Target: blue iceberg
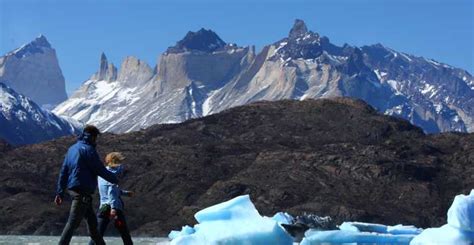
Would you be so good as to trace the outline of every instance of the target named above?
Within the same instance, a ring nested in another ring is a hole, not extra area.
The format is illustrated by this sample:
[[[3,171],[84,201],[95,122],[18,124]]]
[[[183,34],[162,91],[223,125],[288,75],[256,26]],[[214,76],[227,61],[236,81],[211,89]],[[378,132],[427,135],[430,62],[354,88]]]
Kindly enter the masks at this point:
[[[457,195],[448,211],[448,223],[438,228],[432,228],[424,230],[421,234],[413,239],[410,245],[447,244],[467,245],[474,244],[474,191],[473,189],[469,195]]]
[[[345,222],[339,226],[340,231],[341,230],[361,232],[368,232],[384,234],[401,235],[418,235],[424,230],[411,225],[401,225],[401,224],[393,226],[389,226],[380,224],[367,223],[359,222]]]
[[[174,230],[169,233],[168,237],[171,241],[172,240],[182,236],[193,234],[195,232],[194,228],[191,227],[187,225],[182,227],[181,231],[176,231]]]
[[[222,220],[247,219],[261,218],[261,217],[254,205],[251,201],[249,195],[242,195],[244,196],[239,196],[231,200],[209,207],[198,212],[194,216],[196,220],[200,223],[211,221]]]
[[[380,224],[357,222],[344,222],[339,226],[339,230],[322,231],[316,230],[310,230],[305,233],[305,237],[301,243],[302,245],[329,244],[341,244],[345,243],[368,244],[403,244],[408,245],[415,236],[419,234],[422,230],[413,226],[395,225],[397,226],[388,226]]]
[[[228,201],[203,209],[195,214],[195,219],[199,222],[193,227],[185,226],[179,231],[172,231],[169,235],[172,244],[180,245],[201,244],[236,244],[261,244],[292,245],[296,238],[302,239],[301,245],[328,244],[403,244],[407,245],[456,244],[463,245],[474,244],[474,190],[468,195],[457,195],[448,211],[448,223],[438,228],[430,228],[425,230],[409,225],[396,225],[392,226],[359,222],[344,222],[336,228],[304,226],[305,222],[298,224],[297,219],[286,213],[280,212],[271,217],[262,217],[257,210],[248,195],[240,196]],[[288,227],[296,228],[298,236],[292,237],[289,233]]]
[[[294,219],[294,217],[289,214],[285,212],[278,212],[271,218],[276,221],[280,224],[292,224]]]
[[[207,208],[200,211],[195,214],[195,219],[200,223],[189,229],[183,227],[181,232],[175,231],[170,233],[171,244],[181,245],[208,244],[236,245],[243,244],[262,244],[293,245],[293,238],[280,226],[276,220],[266,217],[260,215],[251,201],[249,195],[237,197],[233,199]]]
[[[311,230],[305,233],[305,238],[302,240],[301,245],[338,244],[356,243],[357,244],[404,244],[408,245],[415,235],[395,235],[384,233],[367,232],[363,232],[347,230],[339,230],[323,231]]]

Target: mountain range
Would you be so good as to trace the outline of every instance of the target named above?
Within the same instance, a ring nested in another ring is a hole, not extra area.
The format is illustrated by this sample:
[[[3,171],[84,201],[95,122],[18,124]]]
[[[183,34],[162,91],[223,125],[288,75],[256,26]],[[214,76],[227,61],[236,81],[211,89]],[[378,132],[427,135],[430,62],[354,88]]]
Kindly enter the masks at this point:
[[[65,82],[55,51],[45,36],[41,35],[31,42],[0,57],[0,80],[3,97],[0,101],[2,112],[2,126],[0,137],[13,145],[34,143],[77,132],[83,123],[95,124],[105,131],[119,133],[135,131],[161,123],[175,123],[216,113],[237,106],[263,100],[271,101],[284,99],[303,100],[313,98],[350,97],[362,99],[382,113],[403,118],[420,127],[427,133],[451,131],[474,132],[474,79],[468,72],[434,60],[418,57],[393,50],[380,44],[358,47],[345,44],[341,47],[331,43],[329,38],[309,30],[303,21],[296,20],[287,37],[266,46],[258,53],[253,46],[243,47],[223,41],[213,30],[200,29],[196,32],[188,32],[183,39],[167,49],[159,58],[154,68],[136,57],[126,57],[118,68],[108,60],[104,53],[100,57],[98,70],[68,99],[65,92]],[[46,110],[55,108],[51,113]],[[42,130],[37,130],[38,124]]]
[[[105,55],[101,54],[99,70],[88,80],[67,100],[56,107],[53,112],[87,123],[98,125],[102,130],[119,133],[138,130],[159,123],[175,123],[212,114],[237,106],[261,100],[272,101],[286,99],[303,100],[313,98],[325,98],[345,96],[362,99],[381,112],[408,120],[428,133],[451,131],[474,132],[474,79],[467,71],[433,60],[396,51],[380,44],[358,47],[346,44],[341,47],[331,43],[329,38],[308,30],[303,20],[296,20],[287,37],[264,47],[257,53],[254,47],[241,47],[233,43],[226,43],[213,31],[204,29],[187,33],[184,38],[168,49],[159,58],[155,68],[135,57],[126,57],[118,69],[108,61]]]

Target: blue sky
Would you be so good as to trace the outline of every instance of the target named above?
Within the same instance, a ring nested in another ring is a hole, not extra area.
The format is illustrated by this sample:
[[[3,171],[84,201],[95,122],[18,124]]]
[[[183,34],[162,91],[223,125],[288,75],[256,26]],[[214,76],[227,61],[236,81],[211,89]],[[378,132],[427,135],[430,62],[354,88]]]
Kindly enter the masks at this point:
[[[44,34],[56,50],[66,81],[69,94],[98,69],[100,52],[105,52],[109,59],[119,66],[123,58],[130,55],[136,56],[154,66],[160,54],[169,46],[173,45],[190,30],[197,30],[202,27],[214,30],[225,42],[234,42],[242,46],[255,45],[259,49],[286,36],[296,18],[304,19],[309,29],[329,37],[332,42],[338,45],[346,43],[358,46],[380,43],[396,50],[433,59],[474,72],[474,1],[464,0],[327,0],[318,1],[292,0],[257,1],[246,0],[224,1],[220,0],[194,1],[176,0],[172,1],[118,0],[101,1],[49,0],[42,1],[30,0],[0,0],[0,54],[10,51],[30,41],[40,34]]]

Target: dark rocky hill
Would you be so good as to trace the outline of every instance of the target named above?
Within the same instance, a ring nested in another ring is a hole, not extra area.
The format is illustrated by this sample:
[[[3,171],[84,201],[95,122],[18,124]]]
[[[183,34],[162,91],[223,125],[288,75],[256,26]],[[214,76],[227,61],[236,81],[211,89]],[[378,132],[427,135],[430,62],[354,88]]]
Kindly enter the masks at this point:
[[[121,135],[105,134],[99,140],[99,153],[103,155],[111,151],[121,151],[126,155],[128,168],[121,186],[136,192],[136,196],[125,200],[130,228],[135,235],[165,235],[170,230],[194,222],[193,215],[197,210],[248,192],[262,214],[271,215],[278,211],[287,211],[293,214],[308,212],[335,217],[338,221],[351,220],[373,222],[414,224],[423,227],[440,225],[446,222],[446,211],[455,194],[467,192],[474,187],[474,135],[452,133],[425,135],[422,130],[401,119],[381,115],[365,103],[357,100],[339,98],[330,99],[295,101],[261,102],[235,108],[207,117],[190,120],[180,124],[154,126],[145,130]],[[69,202],[59,208],[52,204],[56,179],[67,147],[75,141],[67,137],[43,143],[8,150],[0,155],[0,234],[59,234],[67,217]]]
[[[0,152],[4,152],[10,150],[11,148],[11,146],[4,140],[0,138]]]

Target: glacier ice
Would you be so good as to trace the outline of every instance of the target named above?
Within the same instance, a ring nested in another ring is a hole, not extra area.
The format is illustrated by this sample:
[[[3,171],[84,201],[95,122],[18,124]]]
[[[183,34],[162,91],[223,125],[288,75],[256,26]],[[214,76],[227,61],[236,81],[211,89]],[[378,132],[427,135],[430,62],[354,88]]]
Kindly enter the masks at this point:
[[[367,223],[359,222],[345,222],[339,226],[340,231],[341,230],[361,232],[372,232],[376,233],[398,235],[404,234],[409,235],[407,234],[417,235],[421,233],[422,229],[416,227],[411,225],[401,225],[401,224],[393,226],[388,226],[380,224]]]
[[[295,239],[281,226],[294,225],[295,219],[289,213],[280,212],[271,217],[261,217],[247,194],[222,203],[203,209],[195,214],[195,218],[200,223],[193,227],[184,226],[181,231],[172,231],[169,235],[172,244],[180,245],[195,244],[277,244],[292,245]],[[474,244],[474,190],[468,195],[457,195],[448,211],[448,224],[438,228],[430,228],[425,230],[409,225],[401,225],[390,226],[379,224],[356,222],[345,222],[338,226],[339,230],[329,229],[310,229],[305,232],[301,245],[326,244],[404,244],[408,245],[455,244],[463,245]]]
[[[457,195],[448,211],[448,223],[438,228],[431,228],[425,230],[410,243],[410,245],[447,244],[454,244],[463,245],[474,244],[474,191],[473,189],[469,195]]]
[[[292,216],[286,212],[278,212],[271,218],[281,224],[292,224],[294,217]]]
[[[404,244],[408,245],[415,235],[395,235],[384,233],[366,232],[362,232],[347,230],[336,230],[326,231],[310,230],[306,232],[305,237],[302,241],[300,245],[333,244],[344,244],[348,243],[367,244]]]
[[[175,239],[182,236],[193,234],[195,231],[195,229],[187,225],[186,225],[182,227],[181,231],[178,231],[174,230],[169,233],[168,238],[171,240]]]
[[[293,244],[293,239],[279,226],[277,222],[271,219],[260,217],[260,218],[226,220],[209,221],[198,224],[194,228],[196,232],[190,235],[184,235],[172,240],[171,244],[181,245],[202,244],[264,244],[287,245]]]
[[[398,235],[399,234],[414,234],[418,235],[419,234],[424,230],[411,225],[396,225],[394,226],[388,226],[387,229],[387,233]]]
[[[293,238],[280,226],[276,220],[266,217],[260,215],[247,194],[216,205],[207,208],[200,211],[195,214],[195,218],[199,223],[192,228],[194,232],[186,234],[190,229],[185,226],[181,232],[175,231],[170,233],[171,244],[179,245],[198,244],[236,244],[262,244],[293,245]]]
[[[421,234],[417,236],[411,241],[410,245],[441,245],[448,244],[465,245],[469,245],[474,244],[474,232],[464,231],[453,227],[447,224],[437,228],[431,228],[424,230]]]
[[[380,224],[357,222],[344,222],[339,226],[339,230],[319,231],[321,230],[309,230],[305,233],[305,237],[301,243],[302,245],[325,244],[331,244],[352,243],[363,244],[367,243],[372,244],[404,244],[408,245],[413,238],[421,232],[421,229],[411,226],[398,225],[394,226],[388,226]]]
[[[228,220],[245,218],[249,219],[254,218],[261,218],[261,217],[254,205],[251,201],[249,195],[242,195],[244,196],[239,196],[231,200],[209,207],[200,211],[195,214],[195,218],[200,224],[207,221],[224,220]]]
[[[469,231],[474,233],[474,190],[472,190],[470,194],[466,196],[467,195],[457,195],[448,211],[447,217],[447,223],[452,226],[461,230]]]

